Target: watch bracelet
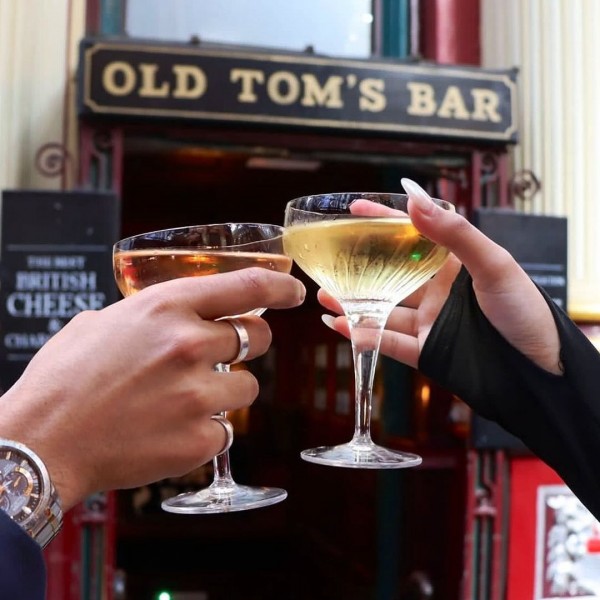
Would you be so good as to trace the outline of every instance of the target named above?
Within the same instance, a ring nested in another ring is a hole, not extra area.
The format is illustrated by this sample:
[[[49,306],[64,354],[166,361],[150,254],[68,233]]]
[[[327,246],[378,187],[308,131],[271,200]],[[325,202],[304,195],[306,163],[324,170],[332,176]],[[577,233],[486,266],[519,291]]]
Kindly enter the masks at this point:
[[[54,538],[59,532],[62,526],[63,520],[63,514],[58,496],[52,484],[50,499],[51,497],[51,502],[45,511],[46,520],[41,522],[39,528],[28,532],[31,537],[44,549]]]

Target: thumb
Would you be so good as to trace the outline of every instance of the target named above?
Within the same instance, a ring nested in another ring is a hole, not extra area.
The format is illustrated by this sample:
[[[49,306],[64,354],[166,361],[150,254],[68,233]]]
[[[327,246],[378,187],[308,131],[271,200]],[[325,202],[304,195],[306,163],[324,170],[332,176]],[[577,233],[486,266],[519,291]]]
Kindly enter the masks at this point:
[[[410,179],[404,178],[400,181],[409,196],[408,211],[411,219],[416,228],[425,236],[435,242],[448,248],[463,264],[479,287],[494,287],[498,282],[499,276],[503,275],[506,268],[514,262],[507,251],[486,236],[462,216],[452,210],[445,209],[434,202],[424,189]]]

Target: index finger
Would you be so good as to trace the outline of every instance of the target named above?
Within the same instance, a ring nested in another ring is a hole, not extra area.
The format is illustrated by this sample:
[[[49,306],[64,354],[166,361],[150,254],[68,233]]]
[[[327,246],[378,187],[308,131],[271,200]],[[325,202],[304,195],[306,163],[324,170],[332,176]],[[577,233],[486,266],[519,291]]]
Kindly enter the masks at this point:
[[[409,196],[408,211],[412,222],[422,235],[448,249],[454,254],[470,273],[478,289],[491,291],[503,285],[503,275],[519,275],[519,279],[525,274],[508,252],[485,235],[465,218],[454,211],[446,210],[437,205],[422,187],[410,180],[403,179],[402,183]],[[362,216],[392,217],[404,215],[403,212],[363,199],[352,202],[351,213]]]
[[[303,302],[306,292],[304,285],[296,278],[288,274],[257,267],[253,267],[230,272],[194,277],[184,277],[153,285],[154,292],[165,293],[189,305],[203,318],[212,320],[225,316],[233,316],[270,308],[278,309],[295,307]]]
[[[391,217],[406,216],[406,213],[396,209],[365,199],[360,199],[353,201],[350,205],[350,211],[353,215],[371,217],[369,216],[380,217]]]
[[[456,256],[469,272],[478,288],[492,290],[498,287],[506,276],[524,273],[509,252],[486,236],[465,218],[454,211],[445,210],[436,204],[422,187],[411,181],[403,178],[402,182],[409,195],[408,212],[415,227],[427,238],[447,248]]]

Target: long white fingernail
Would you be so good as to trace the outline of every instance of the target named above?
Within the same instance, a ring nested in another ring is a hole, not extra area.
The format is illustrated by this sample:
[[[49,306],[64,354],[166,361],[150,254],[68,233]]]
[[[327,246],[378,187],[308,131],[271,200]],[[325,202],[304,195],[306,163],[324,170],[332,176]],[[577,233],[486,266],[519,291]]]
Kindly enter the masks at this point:
[[[411,199],[420,211],[427,214],[431,213],[435,206],[429,195],[420,185],[408,178],[402,178],[401,183],[403,187],[407,192]]]
[[[333,330],[335,330],[334,323],[335,323],[335,319],[336,318],[331,315],[327,314],[320,315],[322,320],[325,325]]]

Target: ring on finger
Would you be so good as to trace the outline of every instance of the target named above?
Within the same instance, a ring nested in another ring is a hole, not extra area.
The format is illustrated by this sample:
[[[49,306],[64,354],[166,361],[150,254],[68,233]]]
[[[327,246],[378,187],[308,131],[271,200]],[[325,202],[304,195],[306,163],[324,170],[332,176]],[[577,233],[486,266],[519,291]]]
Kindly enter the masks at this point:
[[[226,318],[222,319],[232,325],[238,336],[239,344],[239,348],[237,356],[232,360],[225,364],[232,365],[243,361],[249,353],[249,335],[246,328],[238,318]]]
[[[211,419],[217,422],[222,425],[225,430],[226,434],[226,443],[223,449],[219,451],[218,455],[222,454],[229,450],[233,442],[234,435],[234,431],[232,423],[224,416],[220,414],[212,415]]]

